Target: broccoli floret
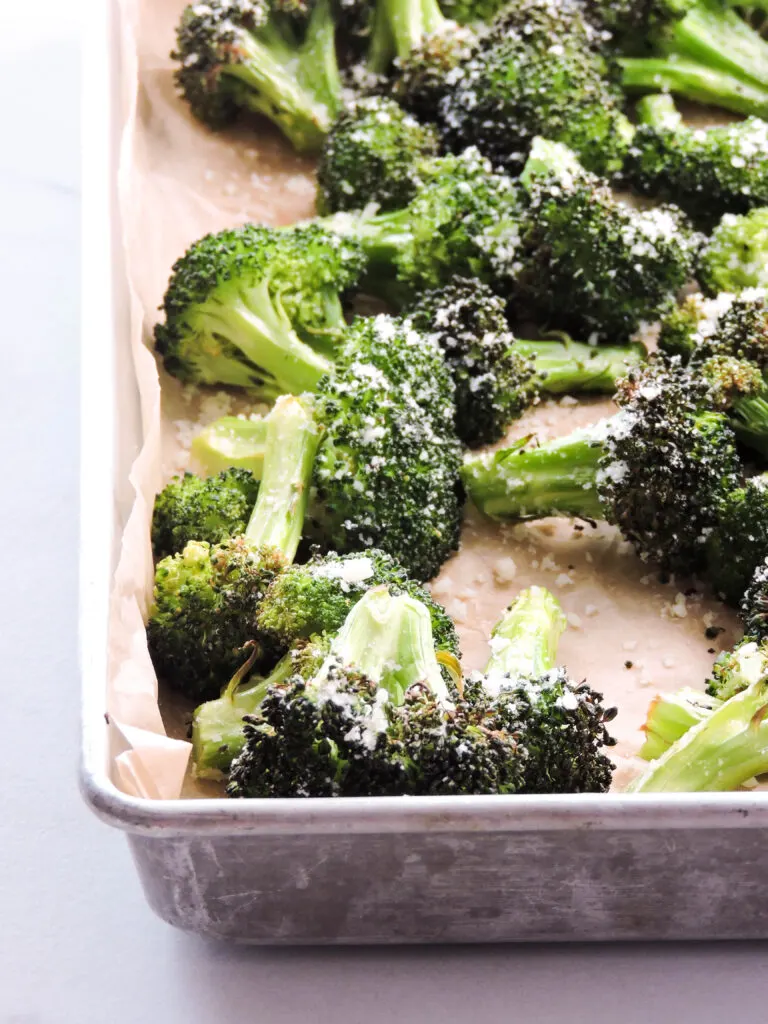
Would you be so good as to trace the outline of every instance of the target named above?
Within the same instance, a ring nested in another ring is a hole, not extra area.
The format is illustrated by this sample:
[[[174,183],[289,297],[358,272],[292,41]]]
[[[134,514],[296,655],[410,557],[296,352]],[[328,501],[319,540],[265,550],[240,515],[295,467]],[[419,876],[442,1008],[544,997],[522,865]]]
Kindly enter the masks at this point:
[[[444,608],[434,600],[426,589],[409,578],[404,569],[387,553],[373,549],[367,552],[341,556],[333,552],[323,555],[316,554],[308,563],[288,567],[270,585],[258,613],[258,624],[261,632],[271,636],[279,646],[289,646],[297,640],[321,633],[336,633],[352,608],[370,588],[386,585],[391,593],[405,593],[422,602],[430,613],[435,648],[460,657],[459,640],[454,624]]]
[[[764,289],[745,290],[740,296],[724,293],[713,299],[706,299],[700,294],[690,295],[662,321],[658,347],[666,356],[679,356],[684,363],[700,363],[714,356],[728,356],[754,363],[761,370],[768,369],[768,302]]]
[[[690,729],[707,718],[721,705],[721,701],[708,694],[686,687],[676,692],[657,695],[651,702],[643,729],[645,740],[637,755],[647,761],[656,760]]]
[[[716,356],[693,368],[711,385],[712,407],[727,414],[732,428],[738,440],[768,459],[768,385],[762,371],[753,363],[727,356]]]
[[[756,569],[768,556],[768,476],[762,475],[750,479],[725,497],[721,505],[715,526],[707,541],[707,575],[719,596],[733,606],[739,607]]]
[[[622,342],[644,321],[650,321],[673,305],[675,294],[689,281],[703,238],[692,231],[683,213],[671,205],[640,211],[619,202],[604,181],[584,170],[567,147],[537,138],[522,178],[529,194],[529,208],[516,245],[511,245],[504,261],[519,302],[530,306],[539,317],[547,318],[576,333],[596,334]],[[497,257],[497,269],[501,272],[503,254]]]
[[[192,724],[192,760],[194,775],[199,778],[220,779],[227,774],[233,760],[243,748],[245,741],[243,726],[245,715],[256,712],[270,688],[279,685],[292,676],[311,678],[319,668],[327,654],[330,646],[330,638],[314,637],[299,642],[282,658],[267,676],[252,679],[245,685],[249,675],[260,654],[259,645],[254,645],[248,659],[237,671],[220,697],[200,705],[194,712]]]
[[[702,130],[685,126],[681,121],[674,123],[674,105],[668,95],[647,97],[637,105],[643,122],[636,132],[625,167],[625,175],[635,188],[651,196],[673,201],[690,215],[701,228],[710,229],[724,213],[740,214],[768,202],[768,122],[753,117],[739,123]]]
[[[177,32],[177,48],[170,56],[180,64],[174,79],[195,115],[214,129],[231,124],[243,110],[265,115],[275,123],[299,151],[317,151],[340,105],[341,87],[335,48],[335,25],[328,0],[318,0],[301,29],[296,26],[290,4],[268,0],[209,0],[205,3],[193,4],[185,8]]]
[[[446,21],[440,28],[429,35],[404,58],[400,58],[395,62],[396,74],[393,85],[393,94],[403,106],[424,121],[439,121],[441,104],[452,91],[454,76],[459,73],[476,51],[480,42],[480,35],[475,29],[458,25],[452,21]]]
[[[270,416],[263,477],[254,509],[244,534],[214,546],[201,541],[190,541],[180,553],[161,560],[156,567],[153,603],[147,625],[148,646],[159,678],[197,700],[214,699],[242,661],[242,647],[256,636],[256,612],[270,582],[281,569],[292,561],[301,536],[312,470],[319,437],[312,415],[296,397],[280,398]]]
[[[728,698],[700,722],[689,729],[656,760],[652,761],[645,771],[629,788],[634,792],[689,792],[734,790],[757,775],[768,771],[768,650],[751,639],[737,647],[719,666],[717,690]]]
[[[617,399],[623,408],[615,417],[538,447],[515,446],[465,460],[462,476],[470,497],[483,513],[498,519],[518,519],[560,514],[590,519],[605,519],[617,525],[643,558],[656,560],[666,571],[696,572],[705,561],[705,539],[716,523],[721,501],[736,486],[738,465],[733,434],[722,414],[710,411],[710,387],[706,382],[679,369],[652,366],[643,372],[632,371],[621,384]]]
[[[313,389],[330,366],[326,356],[345,326],[340,294],[355,284],[362,268],[362,256],[356,245],[315,225],[283,231],[249,225],[206,236],[194,244],[175,265],[164,300],[165,322],[155,328],[155,343],[168,372],[185,381],[203,384],[228,384],[252,389],[260,397],[269,401],[283,392],[298,393]]]
[[[768,207],[755,209],[743,215],[726,214],[714,230],[701,255],[697,272],[697,277],[704,291],[713,296],[722,292],[736,293],[753,288],[768,289]]]
[[[155,559],[159,560],[182,550],[190,540],[200,540],[215,545],[233,536],[244,532],[258,495],[258,482],[249,471],[241,469],[226,469],[214,477],[204,479],[187,472],[182,476],[174,478],[155,499],[152,522],[152,545]]]
[[[339,349],[334,371],[318,384],[315,405],[316,417],[324,432],[314,476],[315,491],[309,517],[312,536],[326,548],[343,553],[374,547],[386,550],[417,580],[431,579],[458,544],[463,498],[458,474],[462,450],[454,431],[454,388],[449,372],[437,346],[404,322],[381,316],[357,320],[351,327],[346,345]]]
[[[255,479],[261,480],[268,423],[265,417],[252,417],[224,416],[205,428],[192,440],[191,453],[195,460],[210,474],[233,468],[249,471]]]
[[[614,32],[624,52],[633,56],[623,61],[625,88],[634,91],[670,91],[695,101],[718,105],[739,113],[763,115],[768,107],[768,45],[739,15],[720,0],[606,0],[596,0],[588,5],[589,14],[600,26]]]
[[[438,134],[433,126],[421,124],[391,99],[374,96],[359,99],[345,108],[334,124],[324,144],[317,173],[318,183],[317,207],[321,213],[361,209],[373,202],[384,212],[406,206],[412,199],[419,183],[418,166],[422,160],[438,155]]]
[[[439,107],[439,122],[449,148],[455,151],[473,144],[497,166],[515,172],[521,170],[534,137],[539,135],[571,146],[589,170],[611,174],[620,169],[634,130],[622,110],[623,96],[614,66],[599,49],[599,33],[583,18],[581,5],[573,0],[557,4],[544,0],[521,0],[504,8],[475,54],[448,75],[449,87]]]
[[[747,589],[741,602],[740,611],[746,634],[761,641],[768,639],[768,562],[757,566]]]

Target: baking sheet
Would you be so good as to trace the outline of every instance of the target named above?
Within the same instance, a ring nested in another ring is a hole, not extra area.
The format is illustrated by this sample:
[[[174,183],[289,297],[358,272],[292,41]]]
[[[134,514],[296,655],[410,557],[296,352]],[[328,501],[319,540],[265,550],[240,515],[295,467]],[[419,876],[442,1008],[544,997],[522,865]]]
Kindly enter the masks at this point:
[[[184,0],[122,0],[122,64],[127,100],[119,173],[119,195],[132,303],[131,337],[146,441],[130,477],[137,496],[124,535],[111,608],[108,698],[115,783],[127,793],[152,799],[220,795],[220,787],[191,780],[188,770],[189,745],[185,740],[191,707],[171,692],[160,694],[146,646],[143,623],[150,602],[153,571],[149,533],[153,497],[173,474],[190,467],[189,444],[199,428],[226,413],[257,410],[232,393],[185,388],[159,369],[148,345],[172,264],[191,242],[204,234],[251,220],[277,225],[291,223],[314,213],[313,161],[297,156],[270,125],[255,120],[216,135],[197,123],[174,91],[169,53]],[[703,684],[715,654],[733,643],[740,631],[736,615],[686,579],[659,583],[651,567],[641,562],[613,528],[553,520],[517,525],[490,524],[469,509],[459,553],[449,561],[430,588],[458,622],[466,671],[482,667],[489,654],[486,639],[493,624],[520,589],[535,583],[551,588],[563,605],[570,623],[560,646],[561,659],[575,677],[586,679],[620,709],[611,730],[617,739],[615,788],[620,789],[642,764],[633,755],[643,739],[639,731],[654,693]],[[565,398],[544,401],[513,426],[510,438],[534,432],[541,438],[554,437],[612,413],[609,400]],[[704,636],[710,626],[723,628],[715,641]]]

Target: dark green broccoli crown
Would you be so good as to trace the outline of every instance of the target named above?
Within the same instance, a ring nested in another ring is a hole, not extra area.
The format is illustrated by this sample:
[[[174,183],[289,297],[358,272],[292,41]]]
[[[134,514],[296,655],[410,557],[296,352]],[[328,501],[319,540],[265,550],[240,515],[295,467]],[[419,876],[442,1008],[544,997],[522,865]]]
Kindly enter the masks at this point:
[[[634,186],[646,194],[671,200],[681,207],[702,227],[711,228],[724,213],[740,214],[768,203],[768,123],[755,117],[734,124],[706,129],[695,129],[684,126],[672,129],[642,125],[637,128],[624,172]]]
[[[460,656],[458,636],[454,624],[443,607],[433,599],[426,589],[409,578],[404,569],[389,555],[375,548],[365,552],[340,556],[334,552],[323,555],[316,554],[307,564],[290,566],[273,580],[259,609],[258,622],[260,630],[272,635],[281,645],[288,646],[298,638],[322,632],[336,633],[354,605],[371,587],[386,584],[392,593],[404,592],[421,601],[429,609],[435,648]]]
[[[530,0],[522,4],[511,4],[500,13],[489,36],[475,54],[447,76],[449,87],[440,107],[440,122],[449,148],[456,150],[474,144],[498,167],[517,172],[524,163],[533,138],[538,135],[567,144],[575,150],[590,169],[611,174],[621,168],[632,130],[622,110],[623,98],[613,66],[597,48],[599,34],[583,19],[579,3],[556,5],[544,0]]]
[[[433,126],[422,125],[392,100],[384,97],[372,96],[355,100],[338,117],[325,141],[318,169],[318,207],[322,213],[361,209],[374,202],[384,211],[408,205],[419,185],[418,164],[423,159],[436,156],[438,148],[437,133]]]
[[[155,499],[152,523],[152,543],[155,559],[159,560],[182,550],[189,541],[196,540],[216,544],[244,532],[257,498],[259,483],[249,471],[240,469],[227,469],[214,477],[202,478],[187,472],[182,476],[174,478]]]
[[[768,556],[768,477],[758,476],[726,495],[721,503],[716,524],[707,541],[707,576],[720,597],[737,608],[744,597],[755,570]]]
[[[736,296],[724,292],[713,299],[707,299],[699,294],[690,295],[663,320],[659,340],[659,348],[667,355],[680,357],[686,362],[700,363],[714,356],[729,357],[750,362],[762,370],[768,369],[768,304],[764,289],[749,289]]]
[[[742,691],[765,675],[767,651],[762,638],[748,635],[731,650],[723,652],[716,660],[713,666],[711,678],[707,680],[706,693],[722,701],[726,701]]]
[[[429,35],[405,58],[396,62],[397,75],[394,86],[394,96],[409,110],[424,121],[436,121],[442,99],[451,91],[451,73],[462,66],[473,54],[478,44],[478,36],[472,29],[459,25],[452,21],[446,21],[438,30]]]
[[[674,205],[639,211],[619,202],[600,178],[574,167],[565,167],[542,174],[534,173],[529,184],[530,205],[518,245],[508,245],[505,270],[513,279],[520,302],[529,304],[538,315],[577,334],[597,333],[614,341],[625,340],[643,322],[652,321],[674,304],[674,296],[689,281],[702,238],[691,230],[686,218]],[[496,260],[501,273],[502,260]]]
[[[755,209],[744,215],[725,214],[713,232],[700,258],[697,275],[702,287],[707,294],[715,296],[722,292],[738,293],[751,288],[768,288],[768,206]]]
[[[363,256],[355,243],[314,225],[283,231],[249,224],[203,237],[175,264],[163,304],[166,322],[155,327],[156,346],[169,373],[195,383],[223,383],[263,389],[274,394],[287,390],[277,372],[270,372],[254,360],[270,361],[268,354],[259,352],[266,335],[272,348],[301,339],[310,342],[338,334],[344,327],[339,295],[356,283],[363,266]],[[312,364],[312,353],[301,350],[299,358],[308,366],[308,377],[296,381],[310,388],[323,371],[322,363]],[[280,355],[271,361],[278,366],[285,362]]]
[[[267,0],[208,0],[204,3],[188,5],[184,11],[177,29],[177,44],[170,56],[181,64],[175,75],[176,82],[195,115],[214,129],[223,127],[235,120],[242,105],[239,93],[241,87],[236,78],[222,74],[225,69],[242,61],[247,53],[249,35],[267,28],[270,16],[270,6]]]
[[[729,411],[740,398],[762,395],[765,389],[763,374],[755,364],[731,356],[717,355],[693,366],[710,384],[712,391],[711,395],[712,405],[717,411]]]
[[[616,745],[605,726],[616,717],[616,709],[604,707],[602,696],[584,683],[574,683],[562,669],[555,668],[540,676],[519,677],[494,674],[474,677],[489,694],[494,694],[493,709],[496,727],[515,739],[524,752],[524,771],[519,792],[540,794],[555,793],[604,792],[610,787],[614,765],[605,755],[602,748]]]
[[[742,599],[740,610],[745,632],[748,636],[755,637],[761,641],[768,639],[768,563],[764,562],[756,568]]]
[[[383,316],[355,321],[336,361],[334,374],[319,382],[315,413],[324,430],[315,470],[316,496],[310,511],[317,537],[326,547],[342,552],[381,548],[398,560],[412,577],[421,581],[433,577],[458,544],[462,502],[458,472],[461,462],[461,447],[454,433],[453,383],[438,347],[405,322]]]
[[[722,500],[736,486],[738,466],[734,436],[723,415],[710,411],[711,395],[709,382],[675,367],[652,366],[643,372],[633,371],[620,385],[617,397],[622,409],[607,432],[598,478],[599,493],[609,520],[617,524],[642,557],[656,560],[665,570],[693,573],[702,565],[706,553],[705,540],[717,522]]]
[[[160,678],[199,702],[215,698],[243,661],[242,646],[255,635],[256,610],[269,584],[285,562],[280,554],[269,549],[255,549],[239,536],[215,547],[199,541],[189,542],[181,553],[163,559],[156,567],[153,605],[147,625],[148,644],[155,670]]]
[[[514,350],[514,337],[508,330],[503,301],[488,286],[477,280],[457,277],[445,287],[422,294],[408,314],[417,328],[431,336],[441,348],[451,371],[456,389],[456,430],[461,440],[470,447],[493,443],[504,436],[510,424],[534,402],[538,392],[532,360]]]
[[[695,5],[698,0],[592,0],[586,6],[590,18],[598,25],[621,37],[626,37],[633,45],[653,31],[663,31],[667,24],[683,18]]]

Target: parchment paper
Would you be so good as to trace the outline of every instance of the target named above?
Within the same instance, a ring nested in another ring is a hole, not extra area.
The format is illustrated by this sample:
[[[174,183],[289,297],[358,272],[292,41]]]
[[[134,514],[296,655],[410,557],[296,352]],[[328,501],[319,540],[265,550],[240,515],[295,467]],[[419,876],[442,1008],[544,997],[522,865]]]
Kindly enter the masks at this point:
[[[174,473],[190,466],[188,448],[196,430],[224,413],[253,410],[240,397],[221,391],[203,393],[181,386],[158,369],[151,348],[151,332],[173,262],[198,236],[250,220],[283,225],[313,214],[313,162],[296,156],[269,125],[256,121],[216,135],[195,121],[174,91],[169,53],[184,0],[123,0],[123,70],[127,104],[119,171],[121,208],[132,300],[131,337],[142,406],[145,445],[131,472],[136,498],[123,540],[111,611],[111,662],[108,701],[112,730],[115,783],[128,793],[149,798],[196,797],[221,793],[218,786],[199,784],[189,777],[186,733],[192,708],[174,694],[160,693],[147,650],[143,623],[151,600],[153,570],[149,534],[153,497]],[[536,583],[549,587],[562,603],[570,623],[561,645],[561,659],[575,677],[586,679],[620,709],[612,730],[617,739],[615,788],[621,788],[641,763],[633,755],[643,739],[639,730],[654,692],[703,685],[716,652],[731,645],[740,632],[736,616],[686,579],[659,584],[652,567],[642,563],[612,527],[576,528],[571,522],[552,520],[513,526],[491,525],[469,510],[459,554],[449,561],[431,589],[454,617],[461,633],[465,670],[482,667],[488,655],[486,636],[504,608],[523,587]],[[515,425],[510,438],[535,431],[542,439],[567,432],[614,411],[609,400],[546,400]],[[724,628],[716,641],[704,637],[710,625]]]

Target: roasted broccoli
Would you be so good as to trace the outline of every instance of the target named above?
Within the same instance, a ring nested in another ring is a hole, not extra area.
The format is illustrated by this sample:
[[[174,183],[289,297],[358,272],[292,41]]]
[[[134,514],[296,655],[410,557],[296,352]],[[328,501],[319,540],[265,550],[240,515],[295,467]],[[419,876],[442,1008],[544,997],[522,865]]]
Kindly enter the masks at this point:
[[[439,106],[439,123],[449,148],[456,151],[473,144],[495,165],[517,173],[523,165],[535,135],[570,145],[588,169],[609,175],[620,169],[634,130],[623,112],[623,96],[615,67],[600,49],[600,33],[584,18],[579,0],[565,0],[557,5],[548,0],[522,0],[504,7],[474,55],[446,76],[449,86]]]
[[[739,607],[756,569],[768,556],[768,476],[760,475],[749,479],[740,487],[729,493],[722,501],[714,527],[707,540],[707,577],[720,597],[733,606]]]
[[[710,391],[708,383],[679,369],[654,366],[642,372],[632,371],[619,387],[617,399],[622,407],[615,417],[538,447],[514,446],[465,460],[462,476],[469,495],[482,512],[496,519],[518,519],[561,514],[589,519],[605,519],[617,525],[643,558],[656,560],[664,570],[694,573],[705,563],[706,538],[714,527],[723,498],[737,486],[738,465],[732,432],[722,414],[710,411]]]
[[[718,698],[686,686],[677,692],[658,694],[651,703],[642,729],[645,736],[644,742],[637,755],[647,761],[656,760],[690,729],[710,716],[722,703]]]
[[[185,7],[177,32],[177,46],[171,57],[180,64],[174,78],[194,114],[212,128],[221,128],[233,122],[242,111],[256,112],[271,119],[299,151],[318,151],[340,105],[341,85],[336,55],[335,24],[329,0],[317,0],[303,25],[297,26],[288,5],[272,0],[208,0]]]
[[[328,357],[345,326],[340,294],[355,284],[362,269],[362,256],[355,244],[314,225],[286,230],[247,225],[203,237],[176,263],[164,299],[165,322],[155,326],[155,343],[169,373],[192,383],[234,385],[251,389],[257,396],[268,401],[285,392],[298,393],[313,389],[330,367]]]
[[[317,554],[306,563],[289,567],[273,580],[259,609],[258,624],[260,632],[273,638],[276,645],[286,647],[320,633],[335,634],[340,628],[351,609],[370,588],[384,585],[393,593],[406,593],[422,602],[429,610],[435,648],[460,656],[459,641],[454,624],[443,607],[435,601],[424,587],[410,579],[402,567],[389,554],[374,549],[342,556],[332,552],[322,556]]]
[[[268,423],[266,417],[223,416],[202,430],[192,441],[191,454],[208,473],[214,473],[233,468],[249,471],[255,479],[261,480]]]
[[[637,104],[641,122],[629,151],[624,173],[633,186],[648,195],[673,201],[690,215],[703,228],[711,229],[723,214],[741,214],[768,202],[768,122],[753,117],[739,123],[705,129],[695,129],[684,125],[669,95],[660,94],[646,97]]]
[[[302,532],[313,464],[319,438],[314,418],[298,398],[286,397],[279,399],[270,415],[263,476],[251,518],[243,534],[217,545],[191,540],[180,553],[161,560],[156,567],[154,597],[146,628],[151,657],[159,678],[192,697],[205,700],[216,697],[242,661],[242,646],[256,637],[256,612],[271,580],[294,557]]]
[[[241,469],[225,469],[216,476],[205,479],[189,473],[174,478],[155,499],[152,522],[152,545],[155,559],[159,560],[182,550],[189,541],[198,540],[214,545],[244,532],[258,495],[258,482],[249,471]]]
[[[334,124],[324,144],[317,173],[318,183],[317,207],[320,213],[362,209],[373,202],[381,212],[401,208],[411,201],[419,184],[418,166],[422,160],[436,156],[438,151],[438,138],[434,126],[421,124],[391,99],[373,96],[359,99],[345,108]]]
[[[743,215],[725,214],[713,232],[701,254],[696,275],[705,292],[713,296],[723,292],[738,293],[745,289],[758,288],[768,289],[768,207],[760,207]]]
[[[761,370],[768,370],[768,299],[763,289],[749,289],[736,296],[724,292],[713,299],[706,299],[700,294],[689,295],[680,306],[671,311],[662,321],[658,348],[668,357],[679,357],[683,363],[700,363],[714,356],[728,356],[754,363]]]
[[[723,695],[723,703],[690,728],[644,771],[629,787],[632,792],[688,792],[733,790],[768,769],[768,649],[749,639],[740,645],[719,664],[718,695]]]
[[[741,603],[740,611],[746,635],[755,637],[761,641],[768,639],[768,562],[758,565],[746,590]]]
[[[559,340],[517,341],[508,329],[504,301],[479,280],[456,277],[446,287],[423,293],[407,313],[415,326],[435,339],[445,356],[456,386],[456,429],[461,440],[470,447],[493,443],[505,435],[508,426],[536,401],[539,391],[558,394],[563,392],[598,391],[613,393],[617,380],[645,358],[644,346],[591,346],[574,342],[565,335]]]

